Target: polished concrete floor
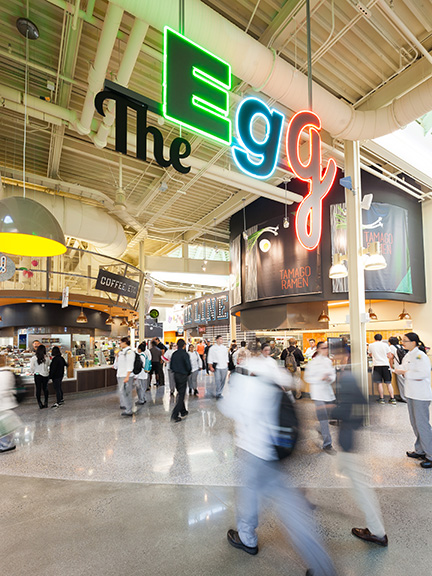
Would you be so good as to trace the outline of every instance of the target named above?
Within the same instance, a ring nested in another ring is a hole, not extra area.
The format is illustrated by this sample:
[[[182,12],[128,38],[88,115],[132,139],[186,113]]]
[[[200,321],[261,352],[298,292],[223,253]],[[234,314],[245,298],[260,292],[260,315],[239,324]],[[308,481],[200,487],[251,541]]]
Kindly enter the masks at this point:
[[[264,508],[259,529],[260,553],[255,558],[230,547],[226,541],[226,529],[235,526],[235,490],[239,483],[239,463],[233,439],[232,423],[221,415],[211,394],[211,378],[200,378],[200,397],[189,399],[189,416],[177,425],[168,421],[174,400],[161,389],[152,388],[146,405],[132,418],[121,417],[115,392],[67,398],[64,407],[40,411],[32,400],[17,408],[24,424],[18,435],[17,451],[0,455],[1,573],[10,576],[114,576],[127,575],[304,576],[306,569],[285,538],[274,507]],[[383,549],[360,541],[349,534],[353,526],[363,526],[364,522],[352,499],[346,479],[337,472],[335,458],[321,452],[312,403],[302,399],[298,405],[305,428],[296,457],[285,465],[293,484],[305,489],[309,500],[317,505],[315,512],[318,528],[341,576],[429,576],[432,572],[432,472],[420,468],[417,462],[405,458],[405,451],[412,449],[413,440],[405,405],[371,405],[371,425],[360,432],[360,443],[364,453],[364,464],[371,472],[371,484],[377,488],[389,539],[389,548]]]

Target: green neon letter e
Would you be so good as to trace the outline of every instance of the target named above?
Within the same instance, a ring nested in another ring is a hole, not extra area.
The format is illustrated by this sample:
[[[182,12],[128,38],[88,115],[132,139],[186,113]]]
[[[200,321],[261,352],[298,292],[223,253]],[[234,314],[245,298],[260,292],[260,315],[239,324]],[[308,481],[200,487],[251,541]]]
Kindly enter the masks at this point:
[[[169,27],[164,28],[164,72],[163,95],[163,114],[167,119],[188,129],[225,145],[230,145],[232,136],[231,121],[228,117],[229,107],[229,90],[231,86],[231,70],[230,65]]]

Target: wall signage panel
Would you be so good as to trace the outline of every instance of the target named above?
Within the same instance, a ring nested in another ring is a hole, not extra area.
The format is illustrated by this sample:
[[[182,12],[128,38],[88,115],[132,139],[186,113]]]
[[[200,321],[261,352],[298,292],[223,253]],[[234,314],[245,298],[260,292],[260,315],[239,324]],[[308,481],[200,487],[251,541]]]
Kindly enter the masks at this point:
[[[0,253],[0,282],[6,281],[11,279],[14,275],[16,271],[15,263],[9,257],[4,254]]]
[[[226,324],[229,319],[229,313],[230,305],[228,292],[223,292],[198,299],[191,302],[184,307],[184,326],[188,329],[194,327],[205,325],[209,325]]]

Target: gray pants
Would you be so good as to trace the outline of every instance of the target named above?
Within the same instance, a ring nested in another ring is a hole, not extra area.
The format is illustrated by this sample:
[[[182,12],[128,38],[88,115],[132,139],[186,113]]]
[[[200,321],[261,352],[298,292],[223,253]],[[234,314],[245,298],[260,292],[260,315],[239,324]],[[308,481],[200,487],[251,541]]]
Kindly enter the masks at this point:
[[[168,375],[170,390],[170,392],[174,393],[175,391],[176,386],[175,385],[174,373],[172,370],[168,369]]]
[[[125,377],[117,377],[119,395],[120,401],[120,405],[125,407],[125,412],[129,414],[132,413],[132,409],[133,405],[132,400],[132,395],[133,381],[134,379],[132,374],[126,384],[124,384]]]
[[[316,533],[313,519],[310,508],[301,493],[295,488],[287,484],[287,472],[281,468],[279,461],[265,461],[241,449],[240,454],[242,463],[243,485],[238,491],[237,514],[237,527],[241,541],[247,546],[252,547],[257,546],[258,507],[260,499],[265,496],[273,500],[275,504],[275,508],[296,550],[303,559],[308,569],[312,569],[317,576],[336,576],[336,571],[329,556],[324,549]]]
[[[415,452],[421,454],[425,454],[428,460],[432,460],[432,431],[429,419],[430,415],[429,411],[430,401],[416,400],[407,397],[407,403],[410,422],[416,437],[415,448]]]
[[[407,401],[407,399],[405,395],[404,390],[405,376],[401,374],[397,374],[396,376],[397,382],[398,387],[400,396],[403,400]]]
[[[193,372],[188,376],[188,387],[193,390],[197,389],[197,382],[199,371],[200,370],[197,370]]]
[[[145,395],[147,387],[147,378],[143,379],[135,379],[135,383],[139,402],[142,403],[146,401]]]
[[[332,439],[329,426],[328,418],[327,405],[332,404],[331,402],[327,402],[315,400],[314,402],[316,410],[317,419],[319,420],[323,442],[323,448],[327,447],[332,446]]]
[[[370,530],[371,533],[379,537],[383,537],[386,534],[383,522],[379,503],[374,490],[369,486],[369,480],[358,454],[351,452],[345,452],[341,450],[337,454],[337,460],[340,473],[348,477],[351,483],[353,490],[353,494],[358,506],[365,516],[366,527]]]
[[[216,387],[215,393],[216,397],[218,397],[222,395],[222,393],[225,383],[227,375],[228,370],[227,369],[222,369],[216,368],[214,373],[215,375],[215,389]]]

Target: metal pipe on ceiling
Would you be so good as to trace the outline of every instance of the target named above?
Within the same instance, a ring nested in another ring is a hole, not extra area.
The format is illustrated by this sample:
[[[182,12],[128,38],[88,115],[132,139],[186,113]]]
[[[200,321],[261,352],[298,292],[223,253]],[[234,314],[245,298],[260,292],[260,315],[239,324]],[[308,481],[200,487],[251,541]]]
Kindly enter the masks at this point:
[[[94,113],[94,100],[95,96],[102,88],[105,79],[111,56],[120,26],[123,15],[123,8],[111,3],[108,7],[94,62],[90,68],[88,76],[88,88],[83,107],[80,121],[77,124],[77,129],[80,134],[89,134],[91,130],[91,124]]]

